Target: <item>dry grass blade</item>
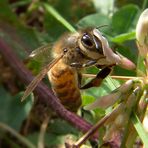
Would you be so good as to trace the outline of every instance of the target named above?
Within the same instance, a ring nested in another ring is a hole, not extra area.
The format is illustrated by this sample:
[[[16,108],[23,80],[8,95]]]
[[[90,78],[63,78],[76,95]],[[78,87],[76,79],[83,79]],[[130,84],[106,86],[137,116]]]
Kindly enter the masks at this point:
[[[47,130],[48,125],[50,117],[46,117],[43,122],[41,126],[40,131],[38,142],[38,144],[37,148],[44,148],[45,146],[45,142],[44,142],[46,130]]]

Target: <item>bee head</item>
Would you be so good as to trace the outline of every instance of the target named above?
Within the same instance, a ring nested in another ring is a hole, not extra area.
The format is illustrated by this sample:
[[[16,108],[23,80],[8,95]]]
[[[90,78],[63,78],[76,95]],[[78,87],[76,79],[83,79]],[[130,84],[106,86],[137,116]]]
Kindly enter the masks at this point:
[[[92,28],[94,29],[83,30],[80,34],[78,41],[79,48],[80,48],[82,53],[87,57],[91,59],[92,61],[96,61],[96,63],[94,62],[90,62],[100,65],[110,65],[114,64],[119,63],[120,59],[120,57],[115,53],[113,51],[109,46],[107,39],[103,36],[99,30],[95,28]]]

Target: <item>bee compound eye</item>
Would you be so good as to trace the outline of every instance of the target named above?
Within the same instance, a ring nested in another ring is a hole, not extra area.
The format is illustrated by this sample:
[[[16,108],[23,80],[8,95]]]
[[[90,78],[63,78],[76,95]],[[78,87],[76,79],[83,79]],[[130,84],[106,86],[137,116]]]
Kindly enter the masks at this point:
[[[95,37],[94,38],[96,49],[100,54],[103,54],[103,49],[101,41],[99,40]]]
[[[83,45],[90,48],[94,46],[92,45],[94,45],[92,40],[90,36],[89,35],[85,33],[82,37],[81,40]]]

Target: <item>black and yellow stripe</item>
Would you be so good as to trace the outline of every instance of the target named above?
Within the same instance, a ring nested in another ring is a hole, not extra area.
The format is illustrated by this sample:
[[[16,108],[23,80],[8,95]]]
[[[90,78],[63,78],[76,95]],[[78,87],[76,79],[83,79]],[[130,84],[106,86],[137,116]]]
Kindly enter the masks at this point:
[[[78,87],[77,72],[68,66],[64,65],[63,67],[61,64],[61,68],[57,65],[55,65],[51,70],[49,75],[50,81],[52,85],[52,88],[55,94],[60,100],[63,105],[68,109],[71,111],[76,112],[80,106],[81,104],[81,96],[80,91]]]

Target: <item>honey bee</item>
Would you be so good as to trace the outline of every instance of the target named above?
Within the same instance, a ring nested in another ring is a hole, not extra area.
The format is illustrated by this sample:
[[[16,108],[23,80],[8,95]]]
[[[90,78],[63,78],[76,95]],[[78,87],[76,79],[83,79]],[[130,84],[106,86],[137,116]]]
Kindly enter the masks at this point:
[[[99,86],[104,78],[110,73],[113,66],[118,64],[125,67],[122,56],[120,54],[116,53],[110,48],[107,40],[101,33],[97,28],[90,28],[88,29],[84,29],[77,32],[73,33],[66,34],[59,39],[54,45],[52,49],[53,56],[54,60],[50,63],[48,63],[29,85],[26,90],[22,99],[23,100],[30,94],[41,80],[47,74],[51,84],[53,90],[55,95],[59,98],[60,102],[69,110],[75,113],[81,105],[81,96],[80,89],[84,89],[95,86]],[[101,71],[97,74],[95,78],[91,80],[87,85],[81,86],[81,82],[82,74],[81,70],[85,69],[86,67],[90,67],[95,66],[101,68]],[[32,52],[31,56],[33,57],[37,56],[43,52],[49,50],[47,45],[47,47],[42,47],[39,49]],[[48,56],[48,53],[45,55]]]

